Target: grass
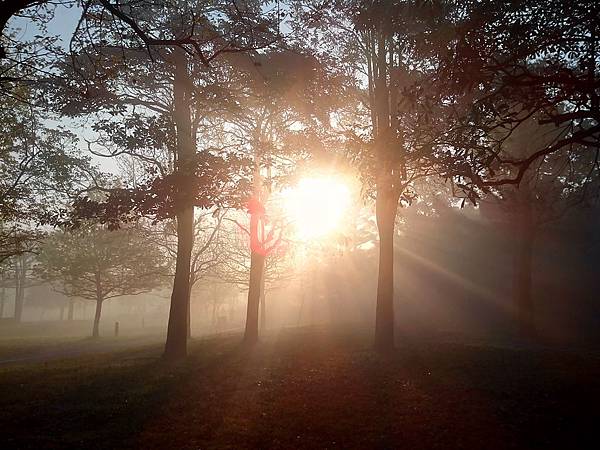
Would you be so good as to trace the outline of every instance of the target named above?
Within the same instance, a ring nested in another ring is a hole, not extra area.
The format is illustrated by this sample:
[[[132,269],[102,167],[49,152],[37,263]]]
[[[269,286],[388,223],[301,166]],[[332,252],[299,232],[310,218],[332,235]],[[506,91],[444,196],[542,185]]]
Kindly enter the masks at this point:
[[[252,448],[404,448],[409,449],[598,448],[593,441],[600,397],[600,359],[597,354],[543,350],[521,350],[459,344],[415,343],[404,345],[391,355],[378,355],[371,350],[368,335],[326,331],[312,329],[290,331],[271,336],[251,351],[239,346],[239,335],[192,341],[188,360],[172,366],[160,362],[161,346],[136,344],[110,352],[89,354],[41,363],[0,365],[0,424],[5,448],[141,448],[145,449]]]

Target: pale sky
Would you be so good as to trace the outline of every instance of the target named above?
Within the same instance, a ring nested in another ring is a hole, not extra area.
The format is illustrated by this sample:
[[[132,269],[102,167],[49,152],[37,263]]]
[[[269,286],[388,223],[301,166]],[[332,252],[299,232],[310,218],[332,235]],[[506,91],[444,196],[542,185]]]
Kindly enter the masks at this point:
[[[74,31],[81,14],[80,8],[75,7],[69,8],[62,6],[56,6],[54,17],[47,25],[48,35],[58,36],[62,44],[63,48],[67,49],[71,37]],[[27,19],[16,17],[9,22],[9,27],[13,29],[19,29],[20,31],[17,36],[18,40],[27,41],[40,32],[38,28]],[[65,118],[58,122],[68,128],[80,138],[80,148],[84,154],[88,154],[87,145],[83,138],[90,140],[94,138],[93,133],[87,127],[78,125],[75,121]],[[103,158],[92,155],[90,155],[103,171],[115,173],[117,169],[116,161],[112,158]],[[58,123],[53,120],[47,120],[46,125],[50,127]]]

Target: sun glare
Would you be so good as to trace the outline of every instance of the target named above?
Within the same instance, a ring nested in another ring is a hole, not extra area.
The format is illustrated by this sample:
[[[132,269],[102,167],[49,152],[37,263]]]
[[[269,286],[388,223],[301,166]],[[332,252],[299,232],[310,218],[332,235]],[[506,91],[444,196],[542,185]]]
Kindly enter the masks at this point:
[[[302,178],[295,187],[286,191],[284,195],[284,205],[286,213],[293,224],[297,237],[302,240],[308,240],[321,238],[334,232],[341,227],[344,214],[350,205],[351,198],[350,190],[346,184],[339,179],[322,177],[317,178]]]

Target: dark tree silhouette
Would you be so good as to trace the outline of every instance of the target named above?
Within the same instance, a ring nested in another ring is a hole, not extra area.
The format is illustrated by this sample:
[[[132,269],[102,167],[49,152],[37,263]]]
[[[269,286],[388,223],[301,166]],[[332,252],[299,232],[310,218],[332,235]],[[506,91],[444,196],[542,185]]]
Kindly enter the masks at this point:
[[[423,103],[454,103],[457,113],[453,125],[446,125],[447,136],[443,144],[464,155],[471,168],[465,183],[482,188],[507,184],[519,184],[532,164],[548,155],[565,149],[593,153],[592,160],[597,159],[600,133],[599,71],[598,64],[600,53],[598,38],[600,23],[598,2],[583,0],[572,1],[554,0],[542,2],[523,0],[509,4],[500,1],[462,2],[464,9],[454,20],[455,26],[448,29],[446,42],[438,48],[446,53],[425,89],[429,89],[429,95],[423,94],[419,100]],[[551,124],[557,129],[553,140],[531,148],[529,152],[518,157],[507,157],[503,150],[504,143],[515,129],[525,125],[534,116],[540,125]]]
[[[533,261],[535,253],[535,241],[543,227],[562,218],[572,208],[581,204],[597,192],[597,186],[592,190],[591,186],[598,183],[598,169],[590,160],[592,156],[575,147],[570,151],[563,149],[538,160],[530,165],[522,177],[518,188],[511,184],[500,186],[492,190],[481,202],[481,211],[504,225],[510,230],[514,243],[512,293],[517,327],[521,337],[535,337],[535,310],[532,293],[532,285]],[[511,158],[518,159],[531,153],[532,149],[541,148],[553,142],[561,131],[552,124],[540,125],[534,115],[518,127],[504,143],[503,154]]]

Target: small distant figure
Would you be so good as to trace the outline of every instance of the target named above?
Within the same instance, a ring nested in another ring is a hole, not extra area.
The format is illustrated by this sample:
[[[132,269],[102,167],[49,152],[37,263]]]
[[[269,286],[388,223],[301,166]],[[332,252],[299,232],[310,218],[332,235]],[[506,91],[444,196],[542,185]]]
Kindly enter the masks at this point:
[[[119,322],[117,322],[119,321],[115,322],[114,332],[114,336],[117,337],[119,336]]]

